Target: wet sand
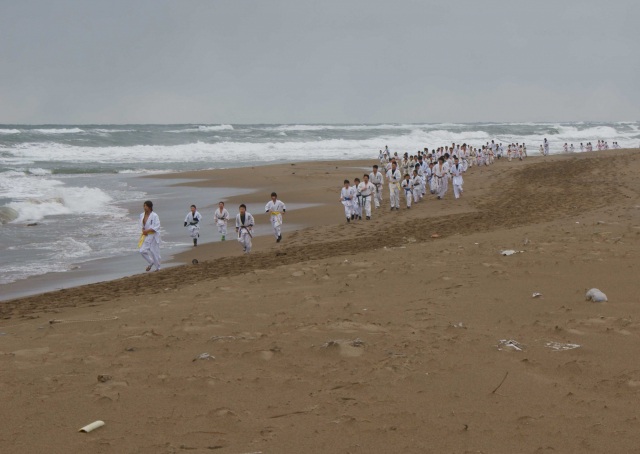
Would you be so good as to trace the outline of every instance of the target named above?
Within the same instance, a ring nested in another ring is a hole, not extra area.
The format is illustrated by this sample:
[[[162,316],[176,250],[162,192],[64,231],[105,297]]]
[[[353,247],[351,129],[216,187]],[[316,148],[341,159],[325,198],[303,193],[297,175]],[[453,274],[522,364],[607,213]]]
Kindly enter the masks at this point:
[[[637,277],[640,242],[640,149],[543,157],[473,169],[465,175],[465,197],[455,202],[450,190],[443,202],[430,197],[408,211],[388,212],[388,200],[369,222],[345,223],[338,197],[342,179],[362,174],[362,162],[314,163],[258,168],[247,182],[246,169],[198,173],[205,181],[190,184],[230,187],[229,181],[244,181],[258,192],[227,200],[232,214],[240,201],[263,205],[275,189],[286,203],[316,203],[320,206],[287,212],[285,223],[313,226],[286,234],[279,245],[268,235],[256,239],[252,256],[242,256],[238,242],[213,243],[184,252],[177,258],[189,264],[194,257],[201,263],[0,303],[0,391],[4,404],[0,438],[0,452],[129,452],[152,453],[197,452],[384,452],[636,452],[640,439],[635,400],[640,384],[640,368],[634,365],[640,331],[640,294]],[[607,293],[608,303],[585,302],[584,293],[593,286]],[[107,425],[89,434],[78,434],[77,429],[99,418]],[[523,351],[497,347],[501,339],[517,341]],[[508,257],[499,253],[504,249],[522,251]],[[267,218],[256,219],[268,231]],[[198,359],[204,352],[216,358]],[[110,377],[101,383],[99,373]]]

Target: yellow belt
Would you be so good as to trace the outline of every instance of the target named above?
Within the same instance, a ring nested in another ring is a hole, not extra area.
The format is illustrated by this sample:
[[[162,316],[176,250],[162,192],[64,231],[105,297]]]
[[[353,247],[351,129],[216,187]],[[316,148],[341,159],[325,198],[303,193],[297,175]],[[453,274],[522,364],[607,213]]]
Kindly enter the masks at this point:
[[[277,215],[282,214],[278,211],[271,211],[270,214],[273,215]]]
[[[145,235],[143,234],[141,234],[138,244],[138,248],[140,248],[142,245],[145,239]],[[153,235],[153,233],[149,233],[148,235]]]

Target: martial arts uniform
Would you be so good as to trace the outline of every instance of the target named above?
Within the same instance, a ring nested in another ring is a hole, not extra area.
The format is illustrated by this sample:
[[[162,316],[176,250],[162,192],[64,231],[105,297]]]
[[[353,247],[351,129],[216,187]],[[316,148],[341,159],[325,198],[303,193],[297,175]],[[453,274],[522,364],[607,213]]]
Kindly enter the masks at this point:
[[[183,224],[187,227],[195,247],[197,244],[197,239],[199,238],[200,224],[201,220],[202,222],[202,217],[200,213],[196,210],[195,214],[191,212],[188,213]]]
[[[401,186],[403,190],[406,202],[407,208],[411,208],[412,201],[413,195],[413,187],[412,180],[403,179],[401,183]]]
[[[353,214],[355,219],[362,219],[362,198],[358,188],[358,186],[352,186],[354,196],[352,200],[352,208]]]
[[[454,196],[457,200],[463,192],[462,184],[463,186],[463,179],[462,175],[463,171],[463,166],[459,163],[453,165],[451,169],[451,174],[453,177],[452,181],[454,193]]]
[[[252,246],[252,229],[254,225],[254,218],[249,212],[245,212],[244,221],[240,213],[237,214],[236,219],[236,226],[238,237],[238,241],[242,244],[244,253],[249,254]]]
[[[142,256],[149,264],[149,269],[155,265],[156,270],[160,270],[161,266],[160,245],[161,241],[160,234],[160,229],[161,229],[159,217],[155,212],[151,212],[148,217],[146,223],[143,224],[145,212],[140,214],[139,221],[139,225],[140,229],[148,230],[152,229],[156,232],[141,236],[139,244],[139,251]]]
[[[275,202],[271,200],[266,204],[265,209],[266,212],[270,213],[270,218],[276,240],[280,242],[281,238],[282,214],[286,211],[286,207],[284,203],[278,199],[277,198]]]
[[[215,212],[214,216],[216,225],[217,225],[218,231],[221,235],[221,239],[223,242],[226,238],[227,230],[227,223],[230,217],[228,211],[223,207],[222,211],[218,208]]]
[[[352,187],[347,188],[343,187],[341,190],[341,194],[340,199],[344,207],[347,220],[349,222],[354,214],[353,211],[353,201],[355,193]]]
[[[417,175],[412,178],[412,182],[413,201],[417,203],[422,197],[423,195],[423,178],[419,175]]]
[[[422,165],[420,165],[420,169],[419,174],[420,175],[422,180],[422,184],[421,189],[423,198],[426,194],[427,179],[427,175],[429,168],[428,162],[424,159]]]
[[[382,193],[384,181],[384,177],[380,171],[375,172],[377,173],[371,172],[369,175],[369,181],[374,185],[376,189],[374,199],[376,208],[379,208],[382,202],[382,198],[383,194]]]
[[[399,209],[400,205],[399,188],[402,177],[401,172],[396,168],[395,172],[391,168],[387,173],[386,177],[387,177],[390,193],[390,197],[391,209]]]
[[[436,191],[438,198],[443,199],[448,189],[448,166],[445,162],[441,168],[439,164],[433,167],[433,171],[434,175],[433,176],[436,180]]]
[[[371,215],[371,199],[375,194],[376,188],[370,181],[366,183],[364,181],[359,184],[357,189],[361,196],[360,200],[361,202],[361,208],[364,207],[365,214],[367,219],[370,219]]]

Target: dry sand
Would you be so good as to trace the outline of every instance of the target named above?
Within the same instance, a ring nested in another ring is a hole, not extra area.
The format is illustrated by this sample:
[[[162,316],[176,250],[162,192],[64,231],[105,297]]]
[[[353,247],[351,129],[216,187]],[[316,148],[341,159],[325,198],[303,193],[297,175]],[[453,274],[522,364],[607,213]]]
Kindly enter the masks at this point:
[[[242,257],[237,241],[204,245],[180,256],[187,263],[196,257],[201,263],[2,303],[0,330],[0,453],[176,453],[180,452],[261,453],[639,452],[640,432],[636,401],[640,387],[640,367],[636,358],[640,329],[639,253],[640,247],[640,150],[628,150],[536,158],[470,170],[465,177],[465,198],[455,202],[450,190],[445,201],[426,200],[410,211],[388,212],[388,200],[372,221],[345,224],[338,196],[342,178],[358,176],[366,163],[306,163],[253,169],[251,183],[259,193],[228,201],[232,214],[239,201],[265,202],[274,188],[285,202],[314,202],[328,205],[286,213],[285,222],[314,225],[287,235],[279,245],[269,236],[256,239],[252,256]],[[207,173],[204,184],[226,186],[246,179],[246,169]],[[593,286],[607,293],[608,303],[585,302],[584,293]],[[100,418],[107,425],[89,434],[76,433],[80,427]],[[496,348],[500,339],[512,339],[522,344],[524,351]],[[547,346],[551,342],[578,344],[578,348],[558,352]],[[504,248],[524,252],[509,256],[499,255]],[[216,358],[197,360],[203,352]]]

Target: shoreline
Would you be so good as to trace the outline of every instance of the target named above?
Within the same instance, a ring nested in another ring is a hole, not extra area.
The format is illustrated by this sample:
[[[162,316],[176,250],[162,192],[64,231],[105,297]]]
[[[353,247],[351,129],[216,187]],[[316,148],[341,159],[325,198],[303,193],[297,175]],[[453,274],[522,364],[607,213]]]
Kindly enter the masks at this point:
[[[233,220],[237,211],[233,204],[244,203],[253,210],[258,232],[254,241],[254,252],[269,251],[286,243],[286,239],[281,245],[271,244],[271,228],[267,215],[262,212],[262,204],[266,202],[273,186],[278,186],[279,197],[287,203],[313,204],[313,207],[288,212],[285,218],[284,232],[297,237],[298,231],[340,224],[343,216],[333,199],[337,200],[343,178],[351,179],[378,161],[371,160],[311,161],[231,168],[198,170],[185,172],[142,175],[136,178],[156,181],[153,186],[162,187],[158,181],[165,181],[164,185],[171,188],[224,189],[226,207],[230,213],[230,218],[228,233],[233,233]],[[172,253],[163,262],[168,264],[167,269],[188,266],[194,258],[199,261],[242,256],[240,248],[233,239],[224,243],[217,241],[204,242],[196,248],[187,247],[185,251]],[[611,156],[635,151],[639,149],[623,149],[577,153],[563,153],[546,156],[531,156],[521,162],[513,161],[510,165],[506,159],[497,160],[493,166],[479,168],[475,165],[465,176],[465,182],[474,172],[486,172],[499,166],[531,165],[541,162],[553,162],[587,157],[596,158],[604,154]],[[51,293],[72,291],[77,288],[104,285],[124,279],[144,278],[145,272],[124,275],[120,273],[113,279],[101,280],[104,274],[113,275],[113,270],[102,270],[100,275],[90,274],[85,281],[80,277],[72,276],[67,280],[79,283],[69,287],[25,294],[15,297],[0,299],[0,305],[25,299],[42,297]],[[48,288],[57,283],[61,273],[49,273],[4,285],[14,294],[30,287],[32,281],[42,280]],[[114,262],[125,261],[128,269],[141,268],[133,264],[142,260],[136,252],[128,258],[122,256],[91,261],[89,267],[97,262],[110,261]],[[216,227],[210,224],[210,216],[217,204],[217,200],[204,206],[205,225],[210,234],[217,235]],[[251,184],[242,189],[236,183],[246,177],[247,172],[252,172]],[[309,176],[314,176],[313,185],[306,187],[304,183]],[[385,203],[388,203],[388,188],[385,190]],[[434,213],[438,216],[450,213]],[[253,174],[256,169],[264,171]],[[19,290],[11,291],[12,287]]]

